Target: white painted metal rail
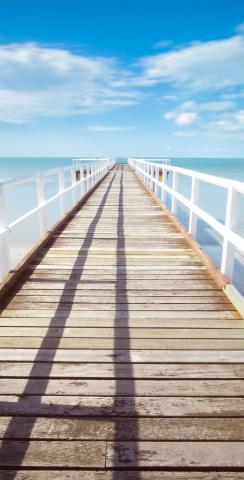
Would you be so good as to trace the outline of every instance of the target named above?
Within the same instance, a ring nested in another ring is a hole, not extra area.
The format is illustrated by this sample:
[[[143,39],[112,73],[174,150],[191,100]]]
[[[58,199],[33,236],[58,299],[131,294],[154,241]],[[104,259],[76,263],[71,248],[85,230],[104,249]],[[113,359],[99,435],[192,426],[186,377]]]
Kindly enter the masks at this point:
[[[74,158],[72,161],[72,164],[73,168],[85,167],[90,165],[92,161],[92,163],[96,163],[98,164],[102,162],[107,160],[107,157],[82,157],[78,158]],[[116,162],[116,158],[114,157],[109,157],[110,161]]]
[[[89,159],[89,163],[84,164],[80,163],[75,166],[56,169],[51,169],[29,177],[21,178],[14,178],[0,183],[0,280],[3,280],[11,268],[11,262],[10,258],[11,254],[10,239],[11,233],[15,227],[21,224],[26,220],[38,214],[39,218],[40,236],[42,237],[48,232],[47,221],[47,209],[49,205],[58,200],[59,200],[59,216],[60,220],[69,212],[65,210],[65,205],[64,200],[65,196],[69,191],[72,195],[72,206],[73,208],[83,197],[87,193],[101,180],[114,165],[114,161],[109,158],[104,158],[100,159]],[[33,182],[36,183],[38,202],[36,207],[31,209],[23,215],[8,224],[6,213],[6,189],[24,184],[29,184]],[[58,193],[49,198],[46,197],[45,190],[45,179],[51,175],[56,175],[58,180]],[[65,188],[65,174],[70,175],[70,185]],[[77,190],[79,192],[77,200]]]
[[[177,216],[177,204],[181,202],[189,211],[189,220],[188,231],[195,239],[197,231],[197,222],[200,218],[216,231],[222,237],[223,241],[221,263],[221,271],[232,281],[236,249],[244,255],[244,239],[239,234],[235,232],[238,226],[240,209],[240,201],[241,197],[244,193],[244,183],[210,175],[188,169],[181,168],[170,165],[164,163],[163,159],[161,163],[148,162],[143,159],[128,158],[128,163],[147,187],[159,197],[164,205],[166,202],[166,195],[169,194],[171,198],[171,212]],[[200,181],[223,188],[228,191],[226,204],[225,221],[222,223],[198,206]],[[180,174],[191,178],[191,198],[189,199],[183,195],[178,190]],[[172,186],[169,185],[168,178],[168,172],[172,172]]]

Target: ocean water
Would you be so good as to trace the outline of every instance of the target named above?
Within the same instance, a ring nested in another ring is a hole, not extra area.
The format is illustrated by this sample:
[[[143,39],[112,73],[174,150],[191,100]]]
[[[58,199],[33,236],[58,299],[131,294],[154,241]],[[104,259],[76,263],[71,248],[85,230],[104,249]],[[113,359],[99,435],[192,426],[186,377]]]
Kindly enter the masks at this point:
[[[214,175],[244,182],[244,159],[238,158],[171,158],[171,164],[184,168],[195,170]],[[0,158],[0,181],[16,177],[26,177],[49,169],[72,165],[72,157],[59,158],[50,157],[18,158]],[[6,189],[6,214],[8,223],[37,205],[36,182],[32,182],[26,185]],[[20,259],[40,237],[38,217],[27,220],[23,225],[17,227],[12,231],[11,236],[12,266]],[[225,217],[226,189],[210,186],[201,181],[199,202],[199,206],[223,223]],[[197,240],[219,266],[221,261],[222,241],[221,237],[202,221],[198,221]],[[236,251],[236,257],[233,282],[244,295],[244,257]],[[45,186],[47,198],[53,195],[58,191],[57,176],[53,175],[47,178]],[[59,204],[56,202],[48,208],[48,224],[50,227],[59,216]],[[179,191],[190,199],[190,181],[186,176],[180,176]],[[178,204],[177,215],[183,224],[187,227],[189,218],[187,209]],[[244,237],[244,197],[241,201],[241,210],[237,232]],[[67,210],[71,207],[71,195],[67,194],[65,201]],[[67,173],[64,178],[67,187],[70,183],[71,179]],[[121,163],[127,163],[127,158],[120,157],[116,160]],[[170,198],[167,196],[166,203],[170,209]],[[144,158],[149,161],[161,161],[154,158]],[[168,183],[172,181],[171,175]],[[86,163],[90,161],[88,157]]]

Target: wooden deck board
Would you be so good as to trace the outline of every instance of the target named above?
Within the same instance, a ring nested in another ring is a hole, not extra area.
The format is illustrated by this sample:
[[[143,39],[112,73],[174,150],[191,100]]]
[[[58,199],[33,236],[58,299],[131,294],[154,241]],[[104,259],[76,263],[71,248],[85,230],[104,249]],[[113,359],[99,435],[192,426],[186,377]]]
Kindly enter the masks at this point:
[[[217,285],[207,267],[171,221],[142,187],[127,166],[113,169],[82,207],[54,234],[26,268],[18,282],[2,300],[0,319],[0,475],[3,480],[159,480],[218,480],[244,477],[244,321]]]

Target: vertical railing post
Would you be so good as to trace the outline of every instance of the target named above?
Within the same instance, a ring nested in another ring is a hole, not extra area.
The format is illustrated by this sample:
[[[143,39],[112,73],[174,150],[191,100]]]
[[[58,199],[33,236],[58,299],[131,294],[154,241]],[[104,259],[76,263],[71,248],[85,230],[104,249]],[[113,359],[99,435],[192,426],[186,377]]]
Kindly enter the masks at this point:
[[[80,186],[81,198],[83,197],[85,192],[84,179],[84,166],[80,166],[80,183],[81,181]]]
[[[95,161],[94,166],[93,172],[94,174],[94,182],[93,180],[94,187],[97,182],[97,164]]]
[[[147,180],[146,185],[147,183],[147,187],[151,186],[150,185],[150,181],[148,177],[150,173],[150,167],[148,162],[146,165]]]
[[[93,185],[93,175],[92,177],[93,171],[93,164],[91,164],[90,167],[90,177],[91,175],[90,182],[90,189],[92,189]]]
[[[75,205],[76,201],[75,189],[76,179],[76,171],[73,167],[71,170],[71,183],[73,188],[72,189],[72,202],[73,206]]]
[[[87,193],[90,190],[91,186],[91,178],[90,180],[91,167],[88,163],[87,166],[87,183],[86,181],[87,189]]]
[[[164,203],[165,203],[165,195],[166,193],[164,188],[165,178],[165,170],[162,165],[162,171],[161,186],[161,202]]]
[[[149,187],[152,192],[153,183],[152,180],[153,172],[153,168],[151,164],[149,164],[149,168],[150,180]]]
[[[189,216],[189,230],[188,228],[189,234],[190,234],[195,238],[196,238],[197,230],[197,224],[198,218],[194,211],[194,207],[197,203],[199,198],[200,183],[198,179],[197,178],[193,176],[192,179],[191,194],[191,198],[190,203],[191,201]]]
[[[172,191],[173,189],[172,196],[171,211],[175,216],[177,212],[177,200],[175,196],[175,193],[177,193],[179,181],[179,175],[175,170],[173,173],[173,178]]]
[[[84,184],[84,194],[88,193],[87,192],[87,173],[88,175],[87,165],[85,164],[83,168]]]
[[[225,232],[223,240],[222,256],[221,267],[221,272],[227,276],[232,281],[235,256],[235,248],[233,244],[229,240],[228,235],[230,230],[234,230],[238,226],[240,206],[240,193],[236,191],[233,187],[229,187],[226,207],[225,226]]]
[[[42,237],[46,232],[47,230],[47,221],[45,205],[45,180],[43,175],[41,175],[37,177],[37,188],[38,206],[40,207],[39,214],[40,233]]]
[[[60,195],[59,199],[60,209],[60,217],[64,216],[65,212],[64,200],[64,196],[63,192],[65,188],[64,170],[60,170],[58,174],[59,178],[59,191]]]
[[[94,186],[94,164],[91,164],[91,176],[92,174],[91,181],[91,188],[95,187]]]
[[[146,163],[141,163],[143,170],[143,179],[145,186],[147,183],[147,179],[146,174],[147,172],[146,167]]]
[[[159,182],[159,167],[156,167],[156,181]],[[159,194],[158,189],[158,184],[155,183],[155,194],[158,198],[158,192]]]
[[[0,183],[0,280],[2,281],[11,268],[10,253],[10,238],[9,231],[7,227],[6,213],[5,208],[5,196],[4,187],[2,183]]]

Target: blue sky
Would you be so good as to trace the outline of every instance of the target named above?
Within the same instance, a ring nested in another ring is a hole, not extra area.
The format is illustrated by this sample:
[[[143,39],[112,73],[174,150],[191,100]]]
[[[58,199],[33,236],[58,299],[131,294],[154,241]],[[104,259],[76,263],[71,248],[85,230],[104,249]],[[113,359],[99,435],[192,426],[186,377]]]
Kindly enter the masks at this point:
[[[116,0],[94,0],[89,2],[81,0],[57,0],[37,2],[33,0],[9,0],[0,4],[0,156],[33,156],[120,155],[171,156],[244,156],[244,0],[239,0]]]

